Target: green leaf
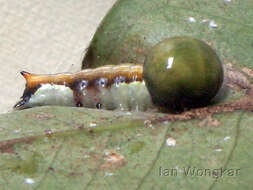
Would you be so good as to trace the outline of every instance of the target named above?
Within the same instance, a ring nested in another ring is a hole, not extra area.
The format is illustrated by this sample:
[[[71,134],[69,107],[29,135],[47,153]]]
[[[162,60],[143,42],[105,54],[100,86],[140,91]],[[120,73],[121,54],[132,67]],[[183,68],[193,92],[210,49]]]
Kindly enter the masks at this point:
[[[191,36],[208,42],[219,54],[223,62],[230,62],[234,63],[238,66],[246,66],[253,68],[252,64],[253,56],[252,52],[253,44],[253,24],[252,20],[253,16],[252,11],[253,5],[253,1],[249,0],[239,1],[232,1],[228,3],[222,0],[215,0],[211,1],[205,0],[200,1],[194,0],[189,1],[181,0],[119,0],[107,15],[98,29],[91,43],[87,53],[83,61],[83,68],[91,67],[95,67],[107,64],[117,64],[126,62],[137,63],[143,63],[148,49],[155,44],[167,38],[175,36]],[[209,27],[209,22],[213,20],[216,25],[217,23],[217,28]],[[190,17],[194,18],[197,22],[189,22]]]
[[[53,106],[41,107],[0,115],[0,189],[147,189],[252,189],[253,151],[252,147],[253,119],[251,112],[241,110],[204,117],[200,120],[190,114],[188,121],[183,115],[179,115],[184,121],[173,118],[178,116],[159,113],[125,112]],[[94,67],[106,64],[117,64],[121,62],[143,63],[147,49],[157,42],[169,37],[183,35],[190,36],[207,41],[212,47],[216,49],[224,63],[232,62],[234,67],[238,68],[243,67],[253,68],[252,64],[253,58],[252,50],[253,36],[252,12],[253,4],[251,0],[225,2],[221,0],[210,1],[206,0],[199,1],[171,0],[120,0],[115,4],[102,23],[92,41],[84,61],[84,67]],[[244,91],[232,89],[229,93],[228,100],[235,100],[244,95]],[[207,22],[201,22],[205,19],[212,20],[217,24],[217,28],[210,28]],[[189,22],[188,17],[194,17],[197,22]],[[166,118],[172,121],[166,121],[160,118]]]
[[[3,188],[12,189],[117,189],[162,189],[200,189],[250,189],[252,176],[251,172],[253,168],[252,161],[253,150],[251,147],[253,130],[251,126],[253,119],[252,114],[240,111],[229,114],[219,114],[214,119],[220,123],[214,126],[214,122],[205,122],[198,120],[192,120],[185,122],[174,122],[150,123],[158,117],[164,116],[165,114],[152,113],[107,111],[81,108],[43,107],[0,115],[0,140],[0,162],[1,174],[0,183]],[[197,173],[186,175],[188,167],[196,168]],[[175,146],[168,146],[166,141],[173,138],[176,142]],[[35,181],[32,185],[26,183],[27,177]]]

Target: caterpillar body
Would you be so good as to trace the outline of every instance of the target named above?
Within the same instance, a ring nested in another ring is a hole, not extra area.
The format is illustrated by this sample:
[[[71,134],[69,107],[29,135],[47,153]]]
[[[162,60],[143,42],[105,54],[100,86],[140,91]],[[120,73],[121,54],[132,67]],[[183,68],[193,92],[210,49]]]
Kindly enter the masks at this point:
[[[21,73],[26,80],[26,87],[20,101],[15,104],[14,109],[23,109],[37,106],[50,105],[72,106],[93,108],[113,110],[115,109],[126,110],[136,110],[145,111],[154,107],[150,96],[143,79],[143,65],[126,64],[122,64],[117,66],[111,65],[104,66],[93,69],[86,69],[76,73],[68,73],[49,75],[41,75],[33,74],[23,71]]]
[[[122,64],[117,66],[109,65],[100,67],[93,69],[87,69],[73,74],[67,73],[51,75],[37,75],[22,71],[21,74],[26,78],[26,87],[20,101],[13,107],[16,109],[22,109],[35,106],[46,105],[60,105],[85,107],[105,109],[137,110],[144,111],[154,107],[171,112],[178,113],[182,112],[186,109],[206,106],[211,103],[219,91],[223,83],[224,77],[222,63],[214,50],[204,42],[194,38],[181,36],[169,38],[160,42],[152,47],[149,51],[143,65],[137,64]]]

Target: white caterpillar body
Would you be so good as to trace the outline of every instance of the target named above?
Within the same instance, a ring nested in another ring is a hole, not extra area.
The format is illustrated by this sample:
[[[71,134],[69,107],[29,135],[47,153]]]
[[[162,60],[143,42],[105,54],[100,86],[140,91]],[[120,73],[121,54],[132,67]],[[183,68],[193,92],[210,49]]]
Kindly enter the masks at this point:
[[[130,111],[130,110],[137,111],[146,111],[153,108],[150,96],[144,82],[131,82],[130,84],[122,83],[114,85],[109,88],[99,87],[99,92],[94,93],[94,92],[87,89],[83,89],[83,93],[84,97],[82,101],[83,107],[105,109],[110,110],[114,110],[116,109]],[[26,106],[31,107],[47,105],[74,106],[75,104],[73,93],[71,89],[63,85],[44,84],[32,95],[29,101]]]
[[[146,87],[145,83],[142,79],[140,74],[142,71],[142,67],[128,64],[130,65],[118,66],[111,66],[113,69],[108,66],[102,68],[84,71],[75,75],[71,74],[54,75],[33,75],[29,73],[22,73],[27,80],[27,85],[21,100],[14,107],[17,109],[23,109],[38,106],[49,105],[72,106],[81,106],[90,108],[94,108],[112,110],[116,110],[114,109],[129,111],[131,110],[136,111],[145,111],[154,108],[150,95]],[[119,73],[121,74],[109,75],[108,74],[110,70],[114,70],[114,73]],[[90,78],[97,73],[98,77]],[[121,73],[123,69],[127,70],[129,71]]]

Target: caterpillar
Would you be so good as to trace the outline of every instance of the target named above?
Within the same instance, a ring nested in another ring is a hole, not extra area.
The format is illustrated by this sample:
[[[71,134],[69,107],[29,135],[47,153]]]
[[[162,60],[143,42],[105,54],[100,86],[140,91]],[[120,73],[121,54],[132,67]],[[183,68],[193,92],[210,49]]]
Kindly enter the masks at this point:
[[[19,101],[14,105],[14,109],[19,110],[38,106],[49,105],[72,106],[94,108],[112,110],[118,109],[123,110],[136,110],[145,111],[154,107],[150,96],[143,79],[143,65],[125,64],[120,65],[109,65],[100,67],[93,69],[86,69],[76,73],[67,73],[48,75],[40,75],[22,71],[21,73],[26,81],[26,86],[20,101]]]
[[[217,94],[222,85],[224,77],[222,63],[214,50],[204,42],[194,38],[188,37],[173,37],[162,41],[152,47],[149,52],[143,64],[122,64],[117,66],[109,65],[100,67],[93,69],[87,69],[73,74],[68,73],[49,75],[39,75],[33,74],[23,71],[21,73],[26,80],[26,87],[20,101],[13,107],[16,109],[22,109],[36,106],[47,105],[57,105],[85,107],[112,110],[116,109],[127,110],[136,110],[145,111],[154,107],[178,113],[183,111],[187,108],[203,107],[209,104]]]

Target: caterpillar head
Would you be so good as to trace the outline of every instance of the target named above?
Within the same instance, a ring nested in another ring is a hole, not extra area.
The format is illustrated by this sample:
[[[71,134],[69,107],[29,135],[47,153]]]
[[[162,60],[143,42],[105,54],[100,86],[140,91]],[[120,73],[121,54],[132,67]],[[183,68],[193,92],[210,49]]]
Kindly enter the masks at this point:
[[[41,75],[33,74],[23,71],[22,70],[21,74],[25,79],[26,81],[26,85],[23,94],[18,102],[14,105],[14,109],[16,110],[20,110],[37,106],[48,105],[74,105],[73,98],[73,93],[71,89],[63,83],[63,84],[53,80],[56,78],[58,80],[59,76],[58,78],[53,75]],[[69,76],[67,75],[69,74],[65,75],[63,76]],[[59,81],[63,81],[65,80],[61,80]]]
[[[13,108],[17,110],[23,109],[31,107],[29,103],[29,101],[32,95],[39,87],[39,85],[35,86],[33,86],[31,80],[34,75],[35,77],[35,75],[25,71],[21,71],[20,74],[25,78],[26,82],[26,86],[24,90],[23,95],[21,96],[19,101],[15,104]]]

